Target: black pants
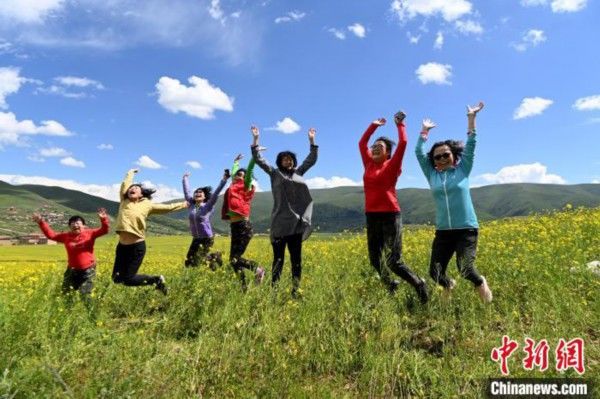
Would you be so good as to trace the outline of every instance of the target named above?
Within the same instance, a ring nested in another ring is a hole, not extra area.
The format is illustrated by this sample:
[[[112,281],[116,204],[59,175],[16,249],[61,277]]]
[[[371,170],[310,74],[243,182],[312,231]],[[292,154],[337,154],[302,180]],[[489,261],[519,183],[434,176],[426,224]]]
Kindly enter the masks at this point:
[[[302,262],[301,254],[302,248],[302,234],[295,234],[282,237],[273,238],[272,245],[274,258],[272,266],[272,284],[275,284],[280,278],[285,259],[285,249],[287,245],[291,260],[292,280],[293,278],[294,289],[297,289],[301,278],[302,268],[301,262]]]
[[[64,295],[72,290],[79,291],[83,295],[90,295],[93,288],[93,281],[96,275],[95,264],[84,270],[73,269],[68,267],[64,274],[62,286],[62,291]]]
[[[371,212],[366,213],[367,227],[367,237],[370,262],[381,277],[383,282],[391,289],[395,288],[394,282],[390,276],[389,270],[391,271],[416,288],[422,281],[402,260],[402,221],[400,213],[390,212]],[[382,261],[382,257],[385,257],[385,262]]]
[[[239,277],[244,288],[246,287],[246,282],[244,273],[244,269],[255,271],[258,265],[255,261],[246,259],[242,256],[246,250],[249,243],[253,236],[253,231],[252,224],[247,220],[230,223],[231,234],[230,263],[236,273]]]
[[[185,265],[187,267],[198,267],[200,262],[210,265],[209,266],[212,270],[216,270],[217,267],[222,265],[222,256],[220,252],[216,252],[210,253],[210,250],[214,243],[214,237],[204,237],[202,238],[193,238],[186,256]]]
[[[159,280],[159,276],[143,275],[137,273],[143,261],[146,250],[145,240],[137,243],[126,245],[119,243],[116,248],[116,253],[112,277],[113,282],[119,284],[123,284],[127,286],[141,286],[158,284]]]
[[[430,276],[440,285],[447,288],[451,282],[446,274],[447,267],[452,256],[456,251],[456,262],[460,275],[470,281],[476,286],[480,286],[483,282],[482,278],[479,274],[475,267],[475,262],[478,237],[478,229],[458,229],[454,230],[436,230],[435,237],[432,246],[432,250],[430,264]]]

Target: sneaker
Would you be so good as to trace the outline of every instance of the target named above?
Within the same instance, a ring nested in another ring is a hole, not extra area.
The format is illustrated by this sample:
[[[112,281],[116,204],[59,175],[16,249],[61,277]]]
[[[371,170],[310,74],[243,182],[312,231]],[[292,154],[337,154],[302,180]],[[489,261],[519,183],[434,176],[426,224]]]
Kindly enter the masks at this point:
[[[488,303],[492,302],[493,296],[491,291],[487,283],[486,279],[482,276],[483,282],[480,286],[476,287],[477,290],[481,299],[484,303]]]
[[[265,270],[261,267],[257,267],[255,274],[255,283],[257,284],[261,284],[264,278],[265,274]]]
[[[162,275],[160,275],[156,284],[156,289],[160,291],[165,295],[169,294],[168,293],[168,289],[166,285],[166,281],[164,276]]]
[[[420,282],[415,288],[418,296],[421,303],[421,304],[425,304],[429,301],[429,296],[426,283],[422,278]]]
[[[448,292],[452,291],[456,286],[456,280],[452,279],[449,279],[449,282],[448,287],[443,288]]]

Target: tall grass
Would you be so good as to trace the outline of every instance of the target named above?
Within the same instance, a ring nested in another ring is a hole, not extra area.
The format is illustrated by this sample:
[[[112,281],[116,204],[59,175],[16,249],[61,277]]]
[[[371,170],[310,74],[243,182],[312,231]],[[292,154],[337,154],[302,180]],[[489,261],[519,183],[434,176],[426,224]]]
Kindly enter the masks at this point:
[[[578,376],[573,370],[558,374],[552,354],[559,339],[584,338],[587,374],[599,387],[600,333],[600,307],[598,299],[600,278],[586,270],[585,263],[600,258],[600,210],[567,210],[553,214],[484,224],[481,230],[477,266],[494,291],[494,303],[484,306],[468,281],[459,278],[453,262],[448,270],[459,282],[451,297],[446,298],[427,276],[432,298],[428,306],[421,306],[407,283],[393,297],[388,294],[368,263],[365,235],[314,236],[304,245],[302,298],[292,301],[289,262],[285,267],[281,285],[275,290],[268,284],[253,286],[244,294],[229,265],[212,272],[207,268],[183,269],[183,261],[190,239],[179,237],[150,237],[142,272],[166,274],[170,292],[167,298],[151,288],[127,288],[110,282],[115,243],[113,237],[97,242],[98,273],[90,310],[78,298],[59,295],[65,257],[63,247],[0,247],[0,397],[106,397],[178,398],[183,397],[482,397],[487,378],[500,376],[499,365],[489,358],[505,333],[521,345],[508,364],[513,377]],[[426,277],[433,229],[404,230],[404,260],[422,276]],[[551,345],[550,369],[544,373],[522,369],[524,338],[547,339]],[[266,236],[253,239],[246,256],[270,266],[271,250]],[[216,247],[228,253],[228,239],[219,238]]]

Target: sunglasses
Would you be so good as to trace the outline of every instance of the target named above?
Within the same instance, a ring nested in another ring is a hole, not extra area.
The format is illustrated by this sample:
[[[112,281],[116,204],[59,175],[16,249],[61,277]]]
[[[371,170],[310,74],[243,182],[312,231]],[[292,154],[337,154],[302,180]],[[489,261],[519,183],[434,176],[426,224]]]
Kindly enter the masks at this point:
[[[447,152],[440,154],[436,155],[433,157],[435,161],[438,161],[442,159],[448,159],[450,157],[451,153],[452,152]]]

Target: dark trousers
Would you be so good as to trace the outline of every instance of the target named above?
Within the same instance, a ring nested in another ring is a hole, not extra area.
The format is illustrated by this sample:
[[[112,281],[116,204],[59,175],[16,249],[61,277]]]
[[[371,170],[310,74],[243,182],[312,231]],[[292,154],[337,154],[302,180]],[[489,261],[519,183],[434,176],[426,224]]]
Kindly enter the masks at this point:
[[[203,237],[201,238],[193,238],[186,256],[185,265],[187,267],[198,267],[200,262],[210,265],[209,266],[212,270],[216,270],[217,267],[222,265],[222,256],[220,252],[209,253],[214,243],[214,237]]]
[[[290,255],[292,276],[294,287],[297,290],[301,278],[302,268],[301,264],[302,260],[301,254],[302,248],[302,233],[286,236],[273,238],[272,245],[274,258],[272,266],[272,284],[274,284],[280,279],[285,259],[285,254],[286,244]]]
[[[391,279],[389,271],[391,271],[416,288],[423,281],[402,261],[402,221],[400,213],[390,212],[370,212],[366,214],[367,228],[367,237],[370,262],[381,277],[383,282],[391,289],[396,288],[392,279]],[[385,258],[385,262],[381,259]]]
[[[255,261],[246,259],[242,256],[246,250],[249,243],[253,236],[253,231],[252,224],[247,220],[230,223],[231,234],[230,263],[236,273],[239,277],[244,288],[246,287],[246,282],[244,273],[244,269],[248,269],[252,271],[255,271],[258,265]]]
[[[93,288],[93,281],[96,275],[95,264],[84,270],[73,269],[68,267],[64,274],[62,286],[62,291],[64,295],[72,290],[79,291],[83,295],[90,295]]]
[[[476,286],[480,286],[483,282],[482,278],[479,274],[475,267],[475,262],[478,237],[478,229],[456,229],[454,230],[436,230],[435,237],[432,246],[432,250],[430,264],[430,275],[437,283],[446,288],[449,287],[450,281],[446,274],[447,267],[452,256],[456,251],[456,262],[460,275],[470,281]]]
[[[113,282],[119,284],[123,284],[127,286],[141,286],[158,284],[159,280],[159,276],[153,276],[149,275],[137,274],[145,256],[146,248],[145,240],[137,243],[129,245],[118,244],[116,248],[116,253],[112,277]]]

